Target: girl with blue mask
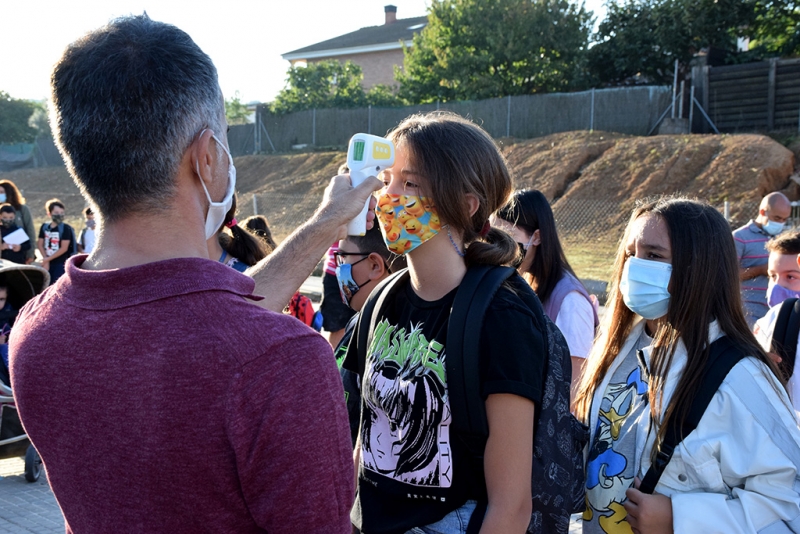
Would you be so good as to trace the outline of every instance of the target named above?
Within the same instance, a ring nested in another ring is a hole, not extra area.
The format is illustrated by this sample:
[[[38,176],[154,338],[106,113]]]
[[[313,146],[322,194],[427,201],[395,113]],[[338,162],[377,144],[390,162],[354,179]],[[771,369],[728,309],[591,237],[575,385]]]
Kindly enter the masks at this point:
[[[604,533],[608,524],[641,532],[754,532],[792,520],[800,514],[800,495],[796,490],[800,465],[800,432],[776,366],[760,347],[745,322],[739,290],[738,262],[730,227],[720,213],[707,204],[683,198],[660,198],[635,208],[618,251],[603,323],[577,394],[576,413],[589,425],[591,434],[587,455],[587,509],[584,514],[583,533]],[[747,355],[731,369],[694,430],[683,436],[651,493],[640,492],[640,481],[664,451],[661,446],[668,428],[685,423],[688,410],[699,391],[712,344],[724,336]]]

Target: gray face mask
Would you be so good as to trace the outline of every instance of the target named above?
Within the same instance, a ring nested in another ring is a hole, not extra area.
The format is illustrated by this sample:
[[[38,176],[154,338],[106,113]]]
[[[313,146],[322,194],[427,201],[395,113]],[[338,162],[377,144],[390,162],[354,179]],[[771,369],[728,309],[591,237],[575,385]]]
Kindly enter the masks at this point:
[[[57,224],[61,224],[64,220],[64,215],[60,214],[56,215],[51,215],[51,218],[53,222]]]

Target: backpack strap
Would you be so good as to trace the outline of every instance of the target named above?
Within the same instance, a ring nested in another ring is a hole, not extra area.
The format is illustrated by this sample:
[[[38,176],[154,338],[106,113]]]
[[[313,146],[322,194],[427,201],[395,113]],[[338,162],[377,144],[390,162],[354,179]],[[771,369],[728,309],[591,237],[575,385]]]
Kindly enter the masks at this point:
[[[680,442],[696,428],[713,397],[732,368],[741,360],[747,356],[742,348],[738,346],[727,336],[723,336],[712,343],[701,384],[698,389],[683,425],[679,427],[673,418],[666,431],[655,460],[645,475],[638,490],[644,493],[652,494],[663,472],[673,456],[674,450]]]
[[[798,334],[800,334],[800,299],[796,298],[789,298],[782,303],[778,315],[772,337],[771,347],[772,351],[780,356],[782,360],[779,366],[787,381],[793,374],[795,364],[798,339]]]
[[[456,292],[449,318],[447,334],[447,352],[450,356],[445,359],[447,382],[453,425],[453,429],[457,431],[470,449],[478,458],[483,456],[482,446],[488,433],[488,427],[484,402],[480,394],[480,376],[479,363],[480,337],[485,313],[502,283],[516,272],[513,268],[484,265],[478,265],[468,269]]]
[[[357,329],[357,341],[358,365],[359,375],[363,376],[368,348],[371,341],[370,337],[376,326],[376,321],[379,316],[387,297],[395,292],[404,280],[408,280],[409,276],[407,269],[402,269],[388,277],[375,287],[367,299],[359,314]]]

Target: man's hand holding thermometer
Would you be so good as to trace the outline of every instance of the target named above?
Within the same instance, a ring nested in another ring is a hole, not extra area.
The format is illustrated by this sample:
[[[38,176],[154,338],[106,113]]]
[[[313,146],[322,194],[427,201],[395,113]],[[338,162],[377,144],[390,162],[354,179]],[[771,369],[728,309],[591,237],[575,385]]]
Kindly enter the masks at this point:
[[[385,138],[363,133],[358,133],[351,138],[348,149],[347,160],[352,186],[356,187],[369,177],[373,176],[377,177],[378,173],[394,164],[395,150],[393,143]],[[360,214],[347,225],[347,235],[362,236],[366,234],[367,214],[369,207],[370,201],[368,198]]]

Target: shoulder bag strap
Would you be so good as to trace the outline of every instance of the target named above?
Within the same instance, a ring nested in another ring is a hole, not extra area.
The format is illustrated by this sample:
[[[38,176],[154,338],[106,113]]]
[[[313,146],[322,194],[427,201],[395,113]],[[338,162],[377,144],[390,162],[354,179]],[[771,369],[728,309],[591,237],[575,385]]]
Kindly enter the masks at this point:
[[[655,461],[645,475],[639,488],[644,493],[652,493],[671,458],[677,445],[696,428],[713,397],[729,372],[740,360],[747,356],[741,347],[735,345],[726,335],[711,343],[709,356],[702,382],[693,401],[684,423],[680,429],[673,419],[667,429]]]

